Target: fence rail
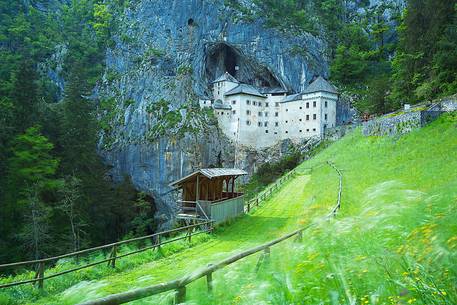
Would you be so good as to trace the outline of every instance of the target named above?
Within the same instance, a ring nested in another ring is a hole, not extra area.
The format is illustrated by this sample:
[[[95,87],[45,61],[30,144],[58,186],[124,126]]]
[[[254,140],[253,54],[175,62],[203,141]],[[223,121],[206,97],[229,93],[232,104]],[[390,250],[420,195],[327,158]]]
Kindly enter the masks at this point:
[[[296,172],[295,168],[294,169],[290,171],[285,175],[277,180],[274,184],[270,186],[254,198],[248,201],[245,205],[245,212],[249,213],[252,209],[253,208],[258,206],[265,200],[272,196],[273,192],[279,189],[281,185],[283,185],[285,181],[288,181]]]
[[[213,229],[213,221],[206,221],[195,224],[171,230],[161,232],[145,236],[122,241],[105,245],[74,252],[52,257],[42,259],[27,261],[4,264],[0,264],[0,269],[31,265],[37,265],[35,277],[32,279],[4,284],[0,284],[0,289],[32,283],[37,283],[39,288],[43,288],[45,280],[101,264],[106,263],[115,269],[116,260],[128,256],[156,248],[160,249],[161,246],[180,240],[187,239],[191,242],[191,237],[199,234],[211,232]],[[46,263],[56,262],[60,259],[71,257],[79,257],[97,251],[107,249],[112,249],[106,259],[101,260],[74,268],[50,275],[45,276]],[[152,240],[154,244],[126,253],[118,254],[118,248],[122,245],[145,240]],[[161,237],[183,232],[187,235],[180,236],[167,240],[161,241]],[[194,231],[199,228],[201,230]]]
[[[122,304],[170,291],[175,290],[175,304],[179,304],[185,302],[186,294],[186,286],[191,283],[201,278],[206,277],[207,281],[208,292],[211,293],[213,289],[212,278],[213,273],[244,258],[263,251],[263,255],[259,261],[258,265],[267,257],[270,255],[270,248],[275,245],[296,236],[301,240],[303,232],[317,224],[313,223],[305,227],[262,245],[250,249],[232,256],[214,264],[210,264],[206,267],[183,277],[175,280],[143,288],[137,289],[122,293],[115,294],[94,300],[78,304],[81,305],[115,305]],[[328,164],[337,171],[339,178],[338,196],[336,205],[329,214],[323,217],[325,219],[335,217],[341,208],[342,182],[342,173],[334,164],[329,161]]]

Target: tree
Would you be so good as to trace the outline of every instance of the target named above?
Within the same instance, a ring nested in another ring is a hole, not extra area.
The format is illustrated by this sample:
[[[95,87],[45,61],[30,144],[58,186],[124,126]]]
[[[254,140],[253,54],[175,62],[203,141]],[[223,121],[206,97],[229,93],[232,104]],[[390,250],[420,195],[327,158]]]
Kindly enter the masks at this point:
[[[440,44],[436,41],[442,41],[441,46],[446,45],[444,37],[447,29],[455,17],[455,2],[446,0],[410,0],[399,29],[400,40],[398,50],[393,63],[393,74],[392,76],[393,88],[390,98],[395,104],[401,101],[407,103],[414,103],[425,100],[429,100],[440,94],[439,81],[433,82],[434,75],[437,71],[433,71],[434,59],[435,63],[440,62],[440,54],[446,53],[445,48],[440,51]]]
[[[78,178],[74,176],[70,176],[65,179],[63,187],[59,189],[60,200],[58,206],[68,218],[71,234],[70,233],[71,246],[71,250],[75,252],[81,250],[82,238],[83,233],[84,235],[83,227],[88,226],[83,219],[84,212],[83,207],[81,200],[81,192],[80,190],[82,181]]]
[[[60,181],[54,177],[59,163],[60,162],[51,155],[53,144],[49,142],[47,138],[42,135],[39,127],[31,127],[26,130],[24,134],[17,136],[14,142],[13,154],[8,163],[9,201],[4,214],[16,220],[14,224],[11,223],[10,232],[15,232],[18,227],[20,232],[18,236],[21,242],[33,250],[34,256],[36,259],[43,254],[43,243],[48,240],[48,234],[49,206],[54,200],[53,192],[60,186]],[[14,234],[8,234],[11,239]]]

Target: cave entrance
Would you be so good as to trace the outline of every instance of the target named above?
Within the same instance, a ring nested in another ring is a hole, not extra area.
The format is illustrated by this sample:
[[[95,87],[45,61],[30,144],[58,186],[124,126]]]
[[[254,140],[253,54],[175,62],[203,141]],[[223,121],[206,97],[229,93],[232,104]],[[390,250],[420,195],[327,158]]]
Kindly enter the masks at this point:
[[[216,43],[208,46],[206,53],[206,65],[205,67],[206,79],[211,82],[224,73],[227,72],[236,78],[241,82],[259,87],[270,88],[282,88],[281,82],[276,78],[266,66],[260,64],[255,60],[245,55],[235,48],[225,43]]]

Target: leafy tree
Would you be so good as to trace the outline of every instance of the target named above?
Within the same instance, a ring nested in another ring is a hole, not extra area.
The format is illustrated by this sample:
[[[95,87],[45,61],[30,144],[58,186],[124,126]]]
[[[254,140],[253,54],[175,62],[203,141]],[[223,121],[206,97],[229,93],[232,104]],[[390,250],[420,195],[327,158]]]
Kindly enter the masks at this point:
[[[29,127],[25,133],[16,137],[13,149],[13,155],[9,161],[8,171],[9,193],[8,201],[9,205],[4,212],[16,222],[10,226],[9,231],[14,232],[17,227],[20,232],[19,237],[21,241],[32,249],[35,257],[39,257],[43,254],[42,245],[48,238],[47,231],[49,215],[49,209],[54,197],[52,193],[60,186],[60,182],[55,176],[59,161],[53,157],[51,153],[53,146],[40,132],[40,127]],[[13,234],[7,236],[12,237]]]

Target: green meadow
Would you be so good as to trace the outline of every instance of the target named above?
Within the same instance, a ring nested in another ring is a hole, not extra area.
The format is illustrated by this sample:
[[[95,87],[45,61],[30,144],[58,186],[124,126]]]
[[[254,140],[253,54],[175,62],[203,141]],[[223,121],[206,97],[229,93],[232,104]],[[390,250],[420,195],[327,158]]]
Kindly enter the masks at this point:
[[[0,291],[0,304],[73,304],[116,293],[175,279],[241,251],[269,241],[310,223],[315,224],[305,232],[301,241],[292,239],[272,247],[270,258],[256,270],[259,254],[249,257],[213,274],[214,288],[212,295],[207,294],[205,278],[187,286],[187,304],[450,304],[457,304],[457,113],[450,113],[428,126],[400,137],[364,137],[358,129],[299,166],[296,173],[278,192],[250,214],[219,228],[212,235],[201,235],[189,245],[185,241],[164,247],[162,254],[151,251],[120,260],[116,271],[105,267],[97,267],[54,279],[45,282],[45,292],[40,292],[29,285]],[[338,190],[338,175],[327,163],[331,160],[343,173],[342,209],[334,220],[322,219],[335,204]],[[131,304],[169,304],[173,297],[172,292],[133,302]],[[67,267],[75,262],[60,262],[52,272]],[[0,279],[0,283],[19,279],[19,277]]]

